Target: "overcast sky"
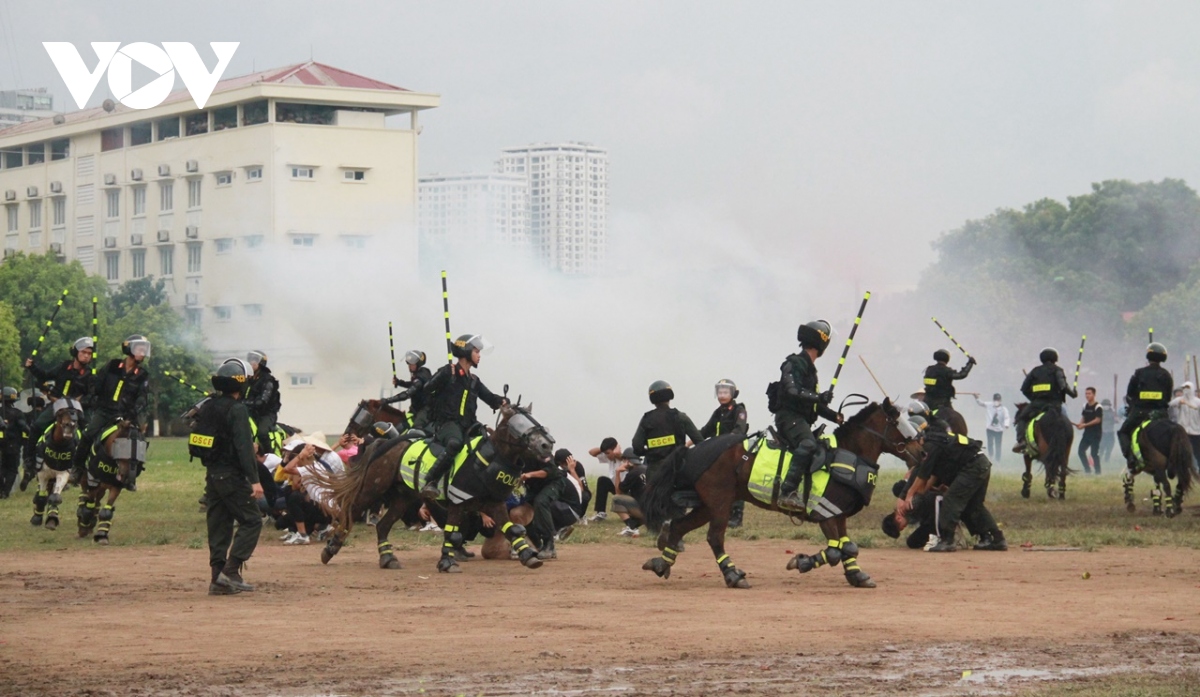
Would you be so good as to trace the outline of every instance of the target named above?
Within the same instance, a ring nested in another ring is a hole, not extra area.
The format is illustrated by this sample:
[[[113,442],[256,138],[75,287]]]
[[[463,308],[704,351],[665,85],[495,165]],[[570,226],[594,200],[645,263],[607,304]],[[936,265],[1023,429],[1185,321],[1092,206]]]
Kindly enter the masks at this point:
[[[442,107],[425,114],[421,148],[422,173],[487,168],[501,146],[562,139],[589,141],[610,148],[613,236],[647,234],[659,225],[678,230],[697,220],[739,244],[795,258],[798,269],[883,289],[909,285],[930,257],[929,242],[965,220],[1045,196],[1064,198],[1101,179],[1181,177],[1196,185],[1200,131],[1200,4],[1184,2],[926,3],[712,3],[690,2],[523,3],[93,2],[0,2],[0,87],[49,86],[60,109],[74,108],[40,41],[141,41],[241,41],[226,77],[313,58],[408,88],[442,95]]]

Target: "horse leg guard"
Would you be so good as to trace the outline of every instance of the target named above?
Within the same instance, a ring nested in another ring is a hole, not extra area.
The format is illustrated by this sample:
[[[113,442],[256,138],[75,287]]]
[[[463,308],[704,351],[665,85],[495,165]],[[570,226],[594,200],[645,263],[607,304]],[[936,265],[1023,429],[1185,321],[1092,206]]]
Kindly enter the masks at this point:
[[[843,560],[842,541],[830,539],[827,543],[827,548],[812,556],[799,554],[792,558],[787,565],[787,570],[797,570],[801,573],[806,573],[824,565],[835,566]]]
[[[671,573],[671,569],[676,560],[678,552],[669,548],[662,549],[662,556],[653,558],[647,561],[643,566],[643,570],[648,570],[652,571],[659,577],[665,579],[669,579]]]
[[[1023,483],[1021,491],[1021,496],[1024,498],[1029,498],[1031,493],[1032,474],[1026,471],[1022,476],[1022,481]]]
[[[378,544],[379,560],[379,565],[381,569],[400,569],[401,565],[398,559],[394,556],[392,544],[388,541]]]
[[[443,543],[441,556],[438,563],[437,568],[439,572],[448,573],[461,573],[461,569],[456,562],[454,549],[457,543],[461,543],[462,539],[462,535],[458,531],[458,527],[454,525],[448,524],[443,527]],[[381,556],[381,567],[383,561]]]
[[[1162,506],[1162,494],[1161,489],[1156,486],[1151,492],[1152,514],[1156,516],[1162,515],[1163,511]]]
[[[844,571],[847,582],[852,586],[858,588],[875,588],[876,584],[870,576],[861,570],[858,564],[856,557],[847,557],[844,561]]]
[[[98,513],[99,522],[96,527],[93,537],[93,541],[99,544],[105,545],[109,544],[108,537],[115,511],[115,507],[108,504],[104,504]]]
[[[746,580],[746,574],[735,566],[730,559],[728,553],[718,558],[717,563],[723,575],[726,586],[730,588],[747,589],[751,587]]]
[[[48,499],[47,493],[43,490],[39,490],[33,499],[34,513],[30,520],[31,525],[36,527],[42,525],[46,510],[46,506]]]
[[[1136,509],[1133,492],[1134,488],[1134,474],[1131,470],[1126,469],[1122,476],[1122,484],[1124,495],[1124,501],[1127,511],[1131,513]]]
[[[537,558],[537,554],[524,537],[526,531],[523,525],[514,524],[509,521],[502,526],[501,531],[509,542],[513,551],[517,553],[519,561],[526,567],[532,569],[539,568],[543,564],[542,560]]]

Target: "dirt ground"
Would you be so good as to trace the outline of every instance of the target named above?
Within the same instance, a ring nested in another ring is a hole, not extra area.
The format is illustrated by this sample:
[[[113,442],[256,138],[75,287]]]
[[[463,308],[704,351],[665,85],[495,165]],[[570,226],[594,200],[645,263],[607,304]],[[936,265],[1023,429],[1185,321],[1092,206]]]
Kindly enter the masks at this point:
[[[560,559],[534,571],[506,561],[472,561],[456,577],[435,573],[435,547],[400,552],[403,570],[379,570],[373,550],[359,542],[326,567],[318,563],[319,548],[262,543],[245,576],[259,590],[232,597],[207,597],[206,551],[162,547],[118,548],[8,554],[0,564],[0,695],[266,695],[773,694],[804,687],[822,694],[1001,694],[1123,671],[1174,673],[1200,670],[1200,550],[1128,547],[1090,552],[966,552],[938,555],[894,549],[864,550],[860,561],[880,586],[872,590],[850,588],[838,570],[820,569],[804,576],[783,569],[794,543],[779,541],[740,542],[729,549],[736,563],[749,572],[752,590],[726,590],[703,540],[692,541],[667,582],[639,569],[652,550],[628,543],[560,545]]]

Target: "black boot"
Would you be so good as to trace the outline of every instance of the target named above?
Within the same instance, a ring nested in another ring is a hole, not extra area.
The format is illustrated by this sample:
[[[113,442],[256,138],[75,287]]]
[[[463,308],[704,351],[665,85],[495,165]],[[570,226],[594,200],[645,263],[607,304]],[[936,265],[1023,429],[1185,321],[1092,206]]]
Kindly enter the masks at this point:
[[[799,490],[802,477],[807,473],[813,460],[815,444],[811,445],[805,441],[794,451],[792,462],[781,485],[779,499],[777,503],[777,507],[801,511],[804,507],[804,502]]]
[[[241,577],[240,572],[243,562],[230,558],[224,567],[219,573],[217,577],[216,584],[224,587],[228,589],[232,589],[236,592],[249,591],[254,591],[255,587],[251,584],[246,583]]]
[[[448,448],[436,461],[427,473],[421,493],[424,496],[435,498],[440,495],[439,486],[446,475],[457,453],[451,452]]]
[[[730,528],[740,528],[743,523],[744,510],[745,506],[745,502],[740,500],[734,502],[732,506],[728,526]]]

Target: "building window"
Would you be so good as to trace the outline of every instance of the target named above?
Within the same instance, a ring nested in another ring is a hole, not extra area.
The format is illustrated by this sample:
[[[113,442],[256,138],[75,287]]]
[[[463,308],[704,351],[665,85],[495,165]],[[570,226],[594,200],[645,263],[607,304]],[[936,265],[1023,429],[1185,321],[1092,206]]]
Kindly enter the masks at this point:
[[[39,143],[26,147],[27,164],[32,165],[45,163],[45,143]]]
[[[160,271],[160,275],[164,277],[171,277],[173,274],[173,246],[164,246],[159,248]]]
[[[237,106],[231,106],[213,110],[213,131],[218,131],[237,127]]]
[[[263,314],[263,306],[260,304],[245,304],[243,308],[244,313],[248,319],[260,319]]]
[[[124,148],[124,128],[115,128],[113,129],[106,129],[101,131],[101,152]]]
[[[120,199],[120,189],[113,189],[106,192],[106,210],[107,218],[114,219],[119,217]]]
[[[191,209],[199,208],[201,205],[201,188],[202,180],[198,178],[188,179],[188,208]]]
[[[202,320],[202,309],[196,308],[187,308],[186,314],[188,325],[197,328],[201,326]]]
[[[187,272],[190,274],[197,274],[201,272],[202,246],[200,243],[192,243],[187,245]]]
[[[364,181],[365,177],[365,170],[346,170],[344,173],[344,181]],[[484,188],[486,191],[486,186]]]
[[[52,200],[53,227],[58,227],[65,226],[66,216],[66,197],[57,197]]]
[[[40,229],[42,225],[42,200],[32,200],[28,202],[29,210],[30,229],[33,230]]]
[[[54,161],[67,159],[69,157],[70,143],[70,139],[58,139],[60,140],[51,141],[50,145],[51,149],[51,160]]]
[[[160,212],[169,212],[173,210],[174,195],[173,190],[173,182],[160,183]]]
[[[7,221],[7,231],[10,233],[16,233],[19,228],[18,204],[6,205]]]
[[[180,124],[179,117],[169,117],[157,121],[157,127],[158,131],[157,138],[159,141],[171,138],[178,138],[180,134]]]
[[[133,278],[137,279],[145,277],[145,261],[146,249],[135,249],[131,251],[131,263],[132,269],[131,274]]]
[[[254,181],[261,180],[263,175],[261,167],[254,167],[246,169],[247,179],[249,181]]]
[[[28,238],[28,246],[31,248],[39,248],[41,245],[41,241],[42,235],[40,231],[30,231]]]
[[[230,238],[220,238],[215,240],[214,239],[216,254],[227,254],[233,251],[234,245],[234,240]]]
[[[227,322],[232,319],[233,311],[231,306],[214,306],[213,309],[216,321],[221,322]]]
[[[233,172],[219,172],[214,175],[215,177],[217,186],[229,186],[232,182]]]
[[[326,125],[330,125],[334,123],[336,108],[331,106],[323,105],[276,103],[276,123],[292,123]]]
[[[246,126],[264,123],[268,122],[268,102],[264,100],[244,104],[242,108],[243,112],[242,124]]]
[[[190,136],[200,134],[208,133],[208,116],[207,112],[199,112],[201,113],[192,114],[185,117],[185,135]]]
[[[133,214],[135,217],[145,215],[146,202],[146,187],[142,186],[133,188]]]
[[[292,387],[312,387],[314,383],[314,374],[290,374],[290,382]]]
[[[365,249],[367,237],[363,235],[343,235],[342,238],[345,245],[351,249]]]
[[[264,239],[264,235],[249,235],[245,237],[245,247],[248,249],[258,249],[262,247]]]
[[[106,279],[109,281],[119,281],[119,252],[106,252],[105,257]]]
[[[294,248],[311,248],[314,246],[316,235],[297,234],[292,236],[292,243]]]
[[[294,179],[301,179],[310,180],[314,178],[314,167],[309,167],[296,166],[291,168],[291,177]]]
[[[9,149],[5,149],[0,152],[2,154],[3,166],[4,169],[10,169],[22,167],[24,162],[22,149],[19,147]]]
[[[130,140],[131,146],[135,146],[150,143],[152,140],[152,126],[150,121],[133,124],[130,129]]]

